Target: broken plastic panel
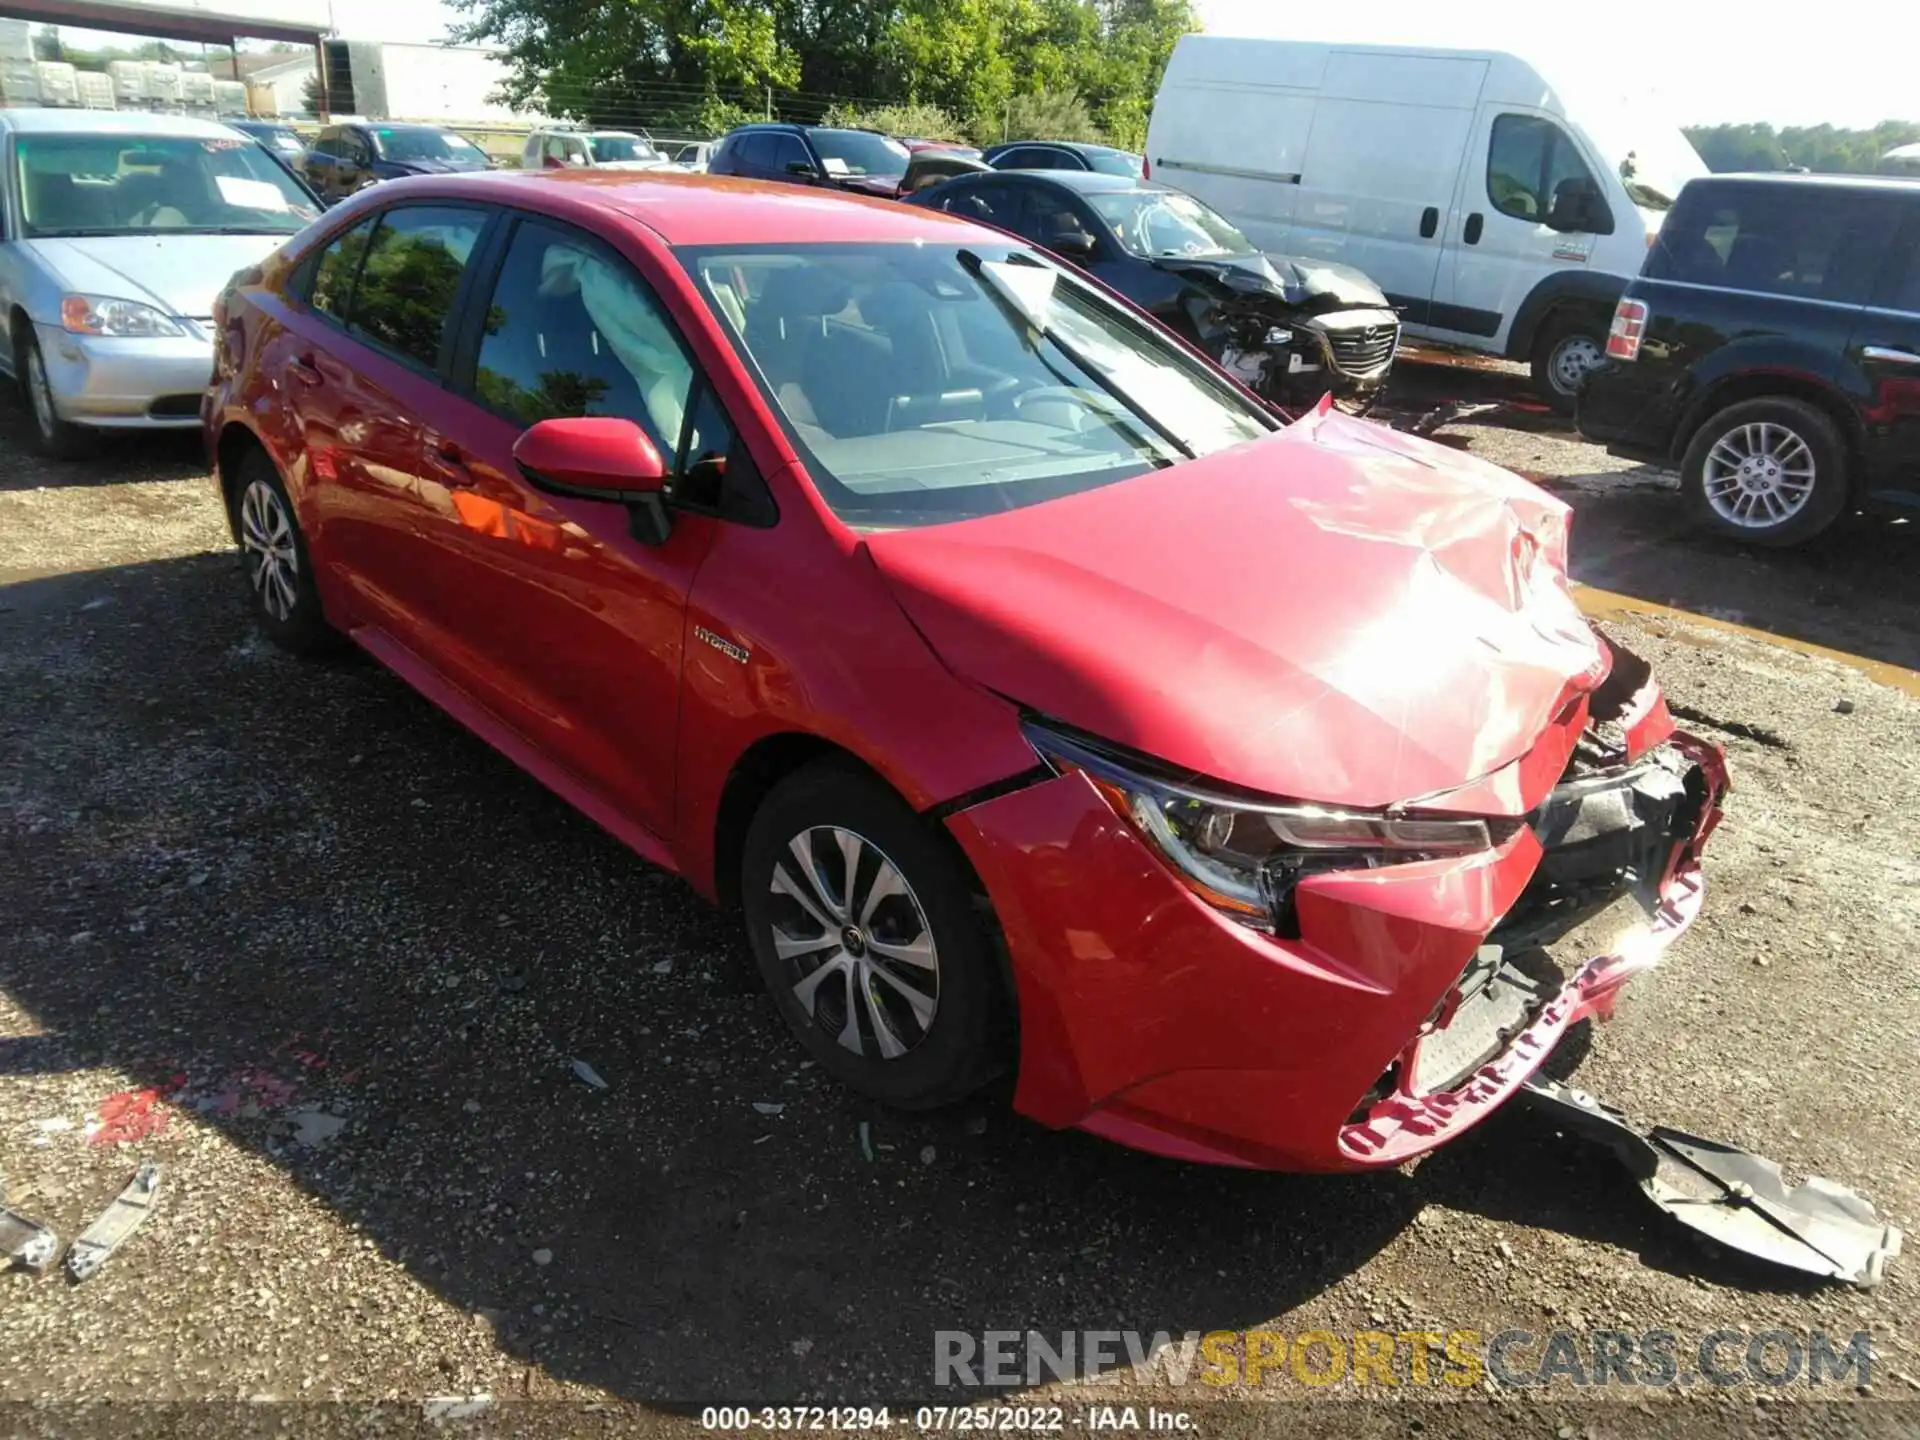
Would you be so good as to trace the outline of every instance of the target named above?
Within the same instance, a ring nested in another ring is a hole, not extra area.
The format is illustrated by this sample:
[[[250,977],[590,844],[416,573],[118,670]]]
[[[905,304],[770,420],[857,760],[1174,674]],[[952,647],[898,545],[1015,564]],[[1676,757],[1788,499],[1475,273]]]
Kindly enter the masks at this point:
[[[0,1252],[14,1265],[36,1272],[43,1271],[52,1263],[59,1250],[59,1239],[54,1231],[7,1206],[0,1205]]]
[[[145,1162],[129,1184],[73,1242],[67,1256],[66,1268],[75,1281],[87,1280],[132,1235],[151,1213],[156,1199],[160,1168],[155,1162]]]
[[[1620,1159],[1660,1210],[1730,1249],[1790,1268],[1870,1289],[1881,1281],[1886,1263],[1901,1252],[1902,1232],[1880,1220],[1870,1203],[1845,1186],[1814,1176],[1789,1190],[1777,1162],[1659,1125],[1642,1134],[1618,1111],[1580,1090],[1536,1075],[1523,1088],[1524,1099],[1564,1129],[1604,1145]]]

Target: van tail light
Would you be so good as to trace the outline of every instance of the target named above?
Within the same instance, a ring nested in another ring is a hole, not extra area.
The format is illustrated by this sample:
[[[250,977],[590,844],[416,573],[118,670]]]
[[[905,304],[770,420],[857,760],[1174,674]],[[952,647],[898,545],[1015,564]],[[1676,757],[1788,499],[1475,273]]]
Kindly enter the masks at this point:
[[[1622,298],[1618,304],[1611,324],[1606,347],[1606,355],[1611,359],[1630,362],[1637,358],[1650,312],[1646,302],[1630,298]]]
[[[1143,156],[1142,174],[1144,179],[1151,179],[1151,162],[1150,157]]]

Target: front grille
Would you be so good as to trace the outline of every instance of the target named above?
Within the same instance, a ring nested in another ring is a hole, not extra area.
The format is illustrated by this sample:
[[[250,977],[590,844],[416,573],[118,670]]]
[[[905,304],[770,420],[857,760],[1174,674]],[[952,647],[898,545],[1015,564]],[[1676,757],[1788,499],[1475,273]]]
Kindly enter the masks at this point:
[[[149,417],[157,419],[199,416],[202,396],[199,392],[160,396],[152,401],[148,410]]]
[[[1349,329],[1330,329],[1325,332],[1333,361],[1337,368],[1350,375],[1365,375],[1377,370],[1392,358],[1397,344],[1398,327],[1389,323]]]

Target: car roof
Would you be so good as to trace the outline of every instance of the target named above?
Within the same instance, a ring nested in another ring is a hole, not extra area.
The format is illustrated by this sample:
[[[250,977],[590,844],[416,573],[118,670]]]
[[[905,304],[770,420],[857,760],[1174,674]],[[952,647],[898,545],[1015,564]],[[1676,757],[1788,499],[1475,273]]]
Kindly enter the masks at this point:
[[[767,244],[961,242],[986,233],[961,218],[895,201],[731,177],[586,168],[561,171],[515,170],[409,179],[374,188],[376,198],[390,194],[463,196],[492,203],[524,205],[578,220],[582,208],[646,226],[669,245],[756,245]]]
[[[232,132],[224,122],[193,117],[137,112],[21,108],[0,111],[0,129],[22,134],[88,134],[142,136],[171,136],[206,139],[232,139]]]
[[[1809,174],[1774,172],[1727,172],[1698,177],[1688,185],[1712,186],[1730,182],[1829,189],[1864,189],[1913,193],[1914,181],[1908,177],[1829,174]]]
[[[1047,181],[1082,194],[1143,191],[1166,192],[1170,187],[1137,178],[1093,171],[1033,169],[1014,169],[979,172],[982,179],[990,177],[1003,180],[1038,179]],[[972,175],[956,177],[956,179],[971,179]]]
[[[997,151],[1023,147],[1050,147],[1059,148],[1082,154],[1093,152],[1108,154],[1126,154],[1130,153],[1115,147],[1099,143],[1061,140],[1020,140],[999,142],[987,148]]]

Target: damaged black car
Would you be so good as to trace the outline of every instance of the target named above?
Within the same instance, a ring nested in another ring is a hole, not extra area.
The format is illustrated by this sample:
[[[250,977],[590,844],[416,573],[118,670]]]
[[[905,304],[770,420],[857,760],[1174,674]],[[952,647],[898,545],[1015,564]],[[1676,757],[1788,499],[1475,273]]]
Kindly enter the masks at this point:
[[[908,202],[996,225],[1083,269],[1213,357],[1254,392],[1287,410],[1305,409],[1330,393],[1343,408],[1358,414],[1373,405],[1384,386],[1399,344],[1400,322],[1379,288],[1362,273],[1347,266],[1262,253],[1224,217],[1182,191],[1140,180],[1094,172],[1016,171],[963,175],[914,194]]]

